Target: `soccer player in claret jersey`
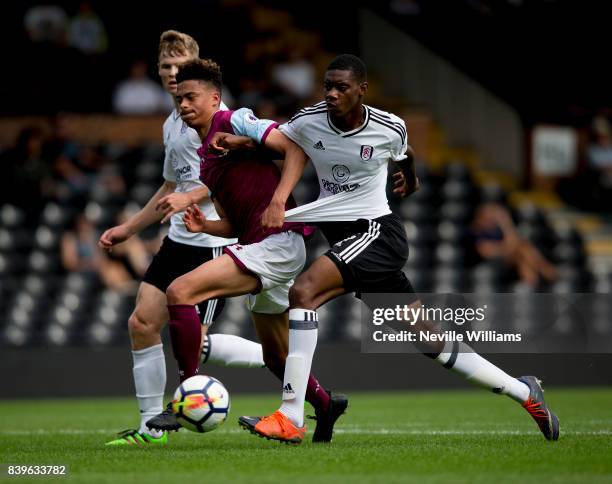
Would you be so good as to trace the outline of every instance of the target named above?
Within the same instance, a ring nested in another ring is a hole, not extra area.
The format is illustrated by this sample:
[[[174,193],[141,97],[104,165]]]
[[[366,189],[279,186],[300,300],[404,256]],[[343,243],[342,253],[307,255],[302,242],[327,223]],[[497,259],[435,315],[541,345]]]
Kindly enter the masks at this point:
[[[249,293],[247,300],[263,350],[265,365],[281,379],[284,373],[288,336],[288,293],[293,280],[301,271],[305,262],[304,234],[311,230],[302,223],[284,223],[275,228],[263,228],[260,216],[269,204],[280,179],[280,172],[268,154],[255,152],[207,153],[208,140],[218,131],[251,136],[289,158],[297,158],[296,165],[303,165],[306,156],[299,147],[276,130],[274,122],[261,123],[248,108],[231,111],[218,110],[221,99],[221,71],[217,64],[209,60],[198,60],[181,65],[177,76],[178,88],[176,97],[182,119],[197,131],[203,143],[199,152],[201,159],[201,179],[209,188],[221,220],[209,220],[195,204],[186,211],[184,220],[189,230],[224,237],[238,236],[238,243],[225,247],[224,254],[203,264],[172,282],[166,291],[170,320],[172,344],[183,379],[196,374],[198,358],[198,319],[195,307],[197,301]],[[313,405],[318,415],[326,415],[341,408],[343,412],[347,405],[346,397],[339,395],[332,396],[320,386],[313,376],[309,374],[301,397],[303,406],[304,396]],[[331,440],[334,417],[318,421],[313,440],[325,442]],[[302,441],[305,429],[293,427],[284,440],[297,443]],[[295,207],[295,201],[289,195],[283,204],[286,209]]]
[[[161,220],[170,222],[169,233],[148,269],[138,290],[135,309],[128,322],[133,358],[133,374],[141,421],[139,428],[122,432],[118,438],[106,445],[153,444],[167,443],[167,432],[148,428],[147,423],[151,420],[166,430],[177,430],[180,426],[169,409],[163,410],[163,396],[166,384],[166,368],[160,333],[168,318],[167,303],[165,293],[168,286],[175,278],[220,255],[223,247],[236,241],[203,234],[194,234],[186,230],[182,220],[182,211],[194,202],[199,203],[202,211],[211,219],[219,219],[208,196],[208,190],[199,179],[199,158],[197,153],[200,143],[198,135],[181,120],[177,108],[168,117],[163,126],[165,157],[163,169],[164,183],[143,208],[123,224],[110,228],[101,235],[99,245],[108,250],[150,225]],[[202,326],[198,328],[198,345],[200,330],[204,341],[202,359],[224,365],[262,368],[264,364],[260,344],[231,335],[217,334],[206,336],[208,328],[219,314],[224,304],[223,298],[198,302],[199,316]],[[199,46],[191,36],[175,31],[166,31],[161,36],[159,46],[159,73],[164,89],[174,96],[176,92],[176,73],[178,64],[198,57]]]
[[[290,336],[284,387],[291,387],[296,393],[283,392],[281,409],[266,417],[240,417],[239,423],[256,434],[283,440],[285,434],[303,426],[303,405],[299,398],[304,389],[317,339],[317,308],[333,298],[348,292],[363,293],[405,293],[408,301],[414,301],[413,290],[402,269],[408,257],[408,245],[401,219],[390,211],[386,195],[387,164],[390,159],[400,167],[393,190],[405,196],[417,187],[412,152],[408,145],[405,124],[399,117],[363,104],[368,85],[365,65],[358,57],[344,54],[334,59],[327,68],[324,81],[325,101],[300,111],[290,121],[279,128],[280,132],[299,145],[313,162],[320,182],[320,196],[318,200],[287,212],[286,220],[309,222],[327,221],[318,223],[332,248],[298,277],[290,292]],[[546,406],[539,381],[533,376],[513,378],[474,352],[464,343],[439,343],[423,349],[424,353],[448,368],[496,393],[504,393],[524,406],[548,440],[557,440],[559,432],[558,418]],[[297,182],[303,169],[296,159],[286,159],[282,179],[263,218],[265,225],[274,227],[285,222],[283,204]],[[221,134],[211,141],[211,149],[216,150],[241,147],[249,144],[232,136]]]

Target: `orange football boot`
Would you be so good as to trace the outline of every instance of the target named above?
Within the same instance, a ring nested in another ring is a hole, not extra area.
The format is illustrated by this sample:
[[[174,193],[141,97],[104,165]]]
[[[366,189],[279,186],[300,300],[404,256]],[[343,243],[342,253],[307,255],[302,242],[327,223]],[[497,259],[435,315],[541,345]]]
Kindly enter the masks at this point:
[[[281,441],[287,443],[300,444],[305,437],[306,427],[297,427],[283,414],[278,410],[269,416],[261,417],[255,417],[243,416],[239,418],[239,425],[252,433],[268,439]]]

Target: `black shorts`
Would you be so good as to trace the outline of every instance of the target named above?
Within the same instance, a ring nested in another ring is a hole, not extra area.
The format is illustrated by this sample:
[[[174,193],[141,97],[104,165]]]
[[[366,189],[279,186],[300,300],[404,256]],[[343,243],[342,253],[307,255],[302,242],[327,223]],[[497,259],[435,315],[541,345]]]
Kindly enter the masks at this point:
[[[159,251],[154,257],[144,276],[142,281],[154,286],[165,293],[169,285],[177,278],[189,272],[204,263],[217,257],[223,253],[223,247],[201,247],[178,243],[166,236]],[[210,325],[220,314],[225,304],[225,298],[219,298],[201,302],[196,305],[202,324]]]
[[[360,219],[356,221],[327,223],[318,224],[332,248],[324,254],[333,261],[341,273],[347,291],[356,292],[358,297],[360,293],[414,293],[412,286],[402,270],[408,258],[408,245],[405,230],[401,220],[396,214],[389,214],[373,220]]]

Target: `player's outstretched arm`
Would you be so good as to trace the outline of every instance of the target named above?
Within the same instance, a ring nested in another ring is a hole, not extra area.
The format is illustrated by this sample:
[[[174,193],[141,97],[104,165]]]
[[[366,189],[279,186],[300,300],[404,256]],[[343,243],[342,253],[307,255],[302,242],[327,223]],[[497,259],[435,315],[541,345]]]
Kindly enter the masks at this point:
[[[189,206],[193,204],[200,204],[209,197],[210,192],[206,186],[202,186],[187,192],[174,192],[159,199],[156,205],[156,210],[163,212],[163,218],[160,223],[166,223],[175,214],[184,210]]]
[[[403,197],[406,197],[419,190],[420,186],[419,180],[416,174],[414,159],[414,153],[410,146],[408,146],[404,159],[396,161],[400,171],[394,174],[394,187],[393,192],[399,194]]]
[[[235,236],[233,227],[218,204],[214,203],[220,218],[220,220],[207,220],[197,204],[193,204],[185,209],[183,220],[188,231],[196,233],[201,232],[207,233],[211,235],[227,238],[231,238]]]
[[[281,178],[269,205],[262,215],[262,223],[263,227],[281,228],[284,222],[286,202],[301,177],[308,159],[304,151],[278,129],[272,129],[266,138],[264,143],[266,147],[284,155],[284,162],[281,175]]]
[[[175,191],[177,184],[166,180],[163,184],[151,198],[143,208],[122,224],[111,228],[105,231],[101,236],[97,245],[106,250],[110,250],[113,246],[123,242],[146,227],[162,219],[163,213],[156,208],[159,200]]]
[[[240,136],[222,132],[216,132],[210,141],[208,146],[208,150],[210,153],[221,154],[225,154],[229,151],[240,150],[255,150],[257,147],[257,142],[246,136]]]

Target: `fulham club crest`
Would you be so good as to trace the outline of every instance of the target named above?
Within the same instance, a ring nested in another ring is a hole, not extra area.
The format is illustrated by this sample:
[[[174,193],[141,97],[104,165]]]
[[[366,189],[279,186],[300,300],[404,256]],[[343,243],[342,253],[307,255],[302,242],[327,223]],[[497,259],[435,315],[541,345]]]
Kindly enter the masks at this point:
[[[361,153],[360,155],[362,160],[366,161],[370,160],[373,154],[373,147],[369,145],[361,145]]]

